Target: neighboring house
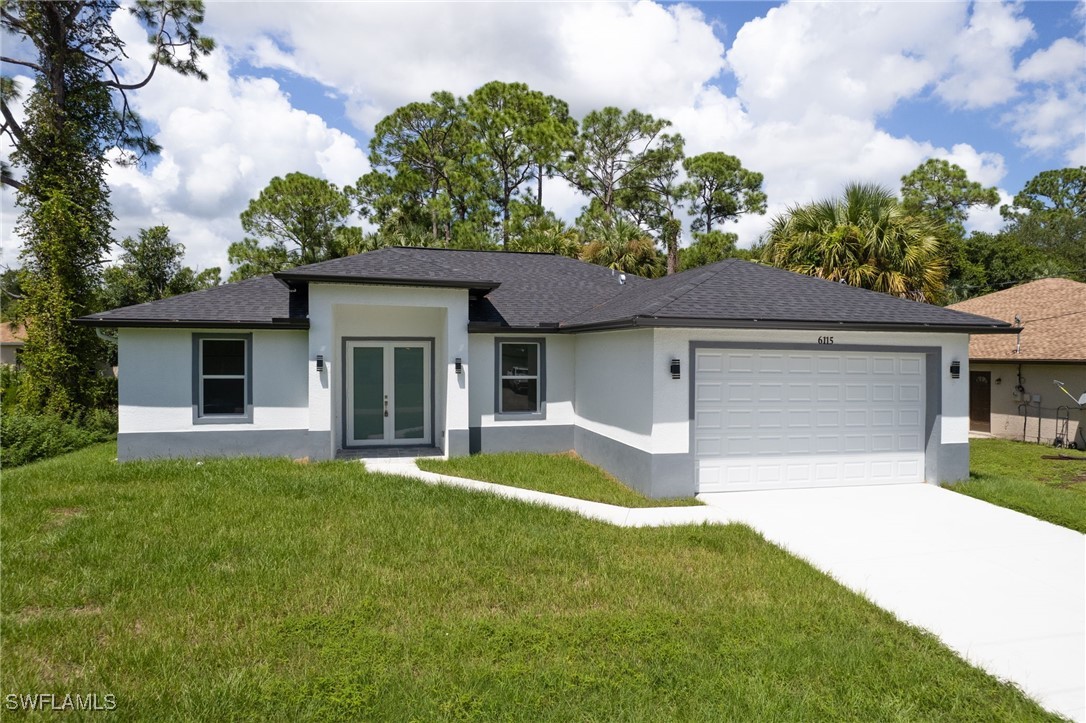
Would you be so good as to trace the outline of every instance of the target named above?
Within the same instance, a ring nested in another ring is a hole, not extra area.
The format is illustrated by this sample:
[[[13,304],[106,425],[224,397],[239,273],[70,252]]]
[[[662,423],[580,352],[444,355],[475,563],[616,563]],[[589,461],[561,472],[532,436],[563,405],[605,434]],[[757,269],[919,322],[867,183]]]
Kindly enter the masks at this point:
[[[974,336],[970,343],[970,426],[972,431],[1048,444],[1075,442],[1079,448],[1086,448],[1086,430],[1083,426],[1083,410],[1075,403],[1086,391],[1086,284],[1066,279],[1043,279],[965,301],[948,308],[1013,322],[1020,332],[1014,336]],[[1062,391],[1056,382],[1060,382],[1071,396]]]
[[[19,366],[19,360],[26,338],[25,328],[21,325],[14,325],[7,322],[0,322],[0,365],[7,366]]]
[[[346,451],[405,446],[430,447],[447,456],[501,450],[572,451],[653,497],[687,495],[702,491],[957,480],[968,476],[968,335],[1012,331],[1009,324],[737,260],[730,260],[649,281],[555,255],[411,248],[388,248],[83,318],[82,323],[117,328],[119,343],[119,455],[121,459],[170,456],[261,454],[327,459]]]

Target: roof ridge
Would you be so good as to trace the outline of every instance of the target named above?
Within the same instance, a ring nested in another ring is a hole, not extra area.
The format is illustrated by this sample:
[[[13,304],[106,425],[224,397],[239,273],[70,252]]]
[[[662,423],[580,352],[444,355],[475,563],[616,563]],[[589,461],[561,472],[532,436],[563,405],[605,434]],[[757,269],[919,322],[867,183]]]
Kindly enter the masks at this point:
[[[644,315],[654,315],[659,311],[674,303],[691,292],[695,289],[715,276],[718,271],[709,271],[710,268],[719,264],[721,265],[734,259],[725,259],[720,262],[689,270],[701,272],[696,279],[692,279],[687,283],[682,285],[673,294],[665,294],[663,299],[646,307]]]
[[[441,269],[463,275],[470,278],[475,272],[462,269],[457,266],[441,262],[435,259],[428,259],[427,262]],[[403,252],[416,248],[421,248],[425,249],[427,247],[402,247],[396,246],[394,247],[385,247],[390,251],[398,256],[406,256]],[[436,249],[439,250],[453,250],[451,249]]]

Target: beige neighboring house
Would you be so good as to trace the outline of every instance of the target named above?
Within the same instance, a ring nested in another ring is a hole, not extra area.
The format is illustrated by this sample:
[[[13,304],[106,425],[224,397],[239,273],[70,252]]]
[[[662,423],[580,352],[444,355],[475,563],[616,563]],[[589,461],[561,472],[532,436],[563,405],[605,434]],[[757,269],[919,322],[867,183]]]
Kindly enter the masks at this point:
[[[16,366],[19,362],[18,358],[25,343],[26,332],[23,326],[10,324],[6,322],[0,322],[0,365],[9,366]]]
[[[970,343],[970,428],[973,432],[1048,444],[1074,445],[1080,449],[1086,448],[1086,410],[1075,402],[1086,396],[1086,284],[1066,279],[1053,278],[1035,281],[952,305],[951,309],[1003,320],[1021,327],[1019,335],[972,335]]]

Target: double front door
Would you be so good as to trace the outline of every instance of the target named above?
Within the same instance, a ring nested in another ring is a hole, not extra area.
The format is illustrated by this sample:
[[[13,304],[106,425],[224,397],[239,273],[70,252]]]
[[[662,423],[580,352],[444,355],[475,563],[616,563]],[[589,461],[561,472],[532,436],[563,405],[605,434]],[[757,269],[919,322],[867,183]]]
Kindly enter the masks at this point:
[[[349,341],[346,345],[346,440],[348,446],[358,446],[431,444],[431,341],[405,341]]]

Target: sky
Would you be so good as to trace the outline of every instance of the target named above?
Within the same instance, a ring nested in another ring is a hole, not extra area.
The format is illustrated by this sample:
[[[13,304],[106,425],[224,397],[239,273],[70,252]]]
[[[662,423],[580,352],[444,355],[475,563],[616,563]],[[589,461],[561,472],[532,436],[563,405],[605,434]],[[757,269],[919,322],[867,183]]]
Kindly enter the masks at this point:
[[[111,167],[108,174],[117,240],[161,223],[186,247],[187,265],[228,269],[226,246],[243,237],[238,215],[273,177],[298,170],[347,186],[369,170],[367,147],[375,123],[398,107],[444,89],[463,96],[490,80],[517,81],[567,101],[576,118],[608,104],[668,118],[685,139],[687,156],[714,150],[738,156],[746,168],[764,173],[769,212],[728,225],[746,248],[788,207],[837,194],[850,181],[873,181],[897,190],[902,176],[930,157],[947,159],[965,168],[971,179],[997,187],[1006,202],[1040,171],[1086,164],[1086,2],[812,2],[618,3],[538,2],[209,2],[204,29],[219,45],[203,62],[207,82],[162,71],[130,99],[164,150],[140,167]],[[112,21],[130,49],[124,77],[138,79],[146,69],[144,33],[123,10]],[[0,264],[17,265],[14,194],[5,186],[0,211]],[[565,219],[574,219],[585,200],[558,180],[545,187],[548,206]],[[967,227],[994,232],[1002,223],[996,208],[973,212]]]

